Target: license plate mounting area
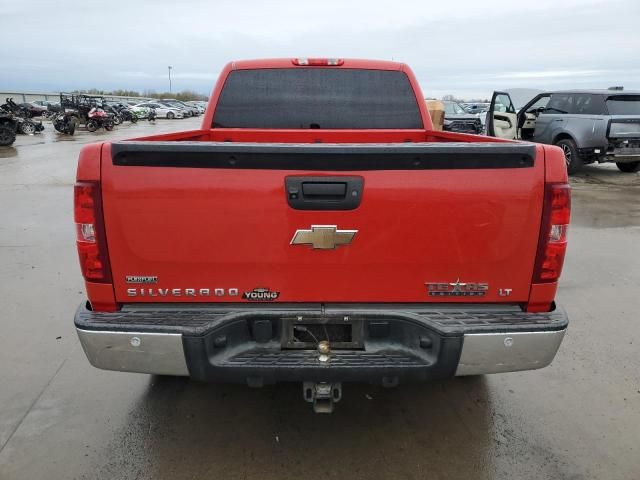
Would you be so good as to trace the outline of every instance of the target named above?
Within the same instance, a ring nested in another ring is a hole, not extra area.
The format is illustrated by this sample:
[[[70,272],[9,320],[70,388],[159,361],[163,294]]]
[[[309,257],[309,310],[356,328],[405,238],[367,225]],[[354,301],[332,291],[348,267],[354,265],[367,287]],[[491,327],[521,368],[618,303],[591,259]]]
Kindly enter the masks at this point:
[[[282,347],[289,349],[317,349],[318,343],[322,341],[328,341],[332,349],[363,349],[363,321],[359,319],[353,319],[348,316],[334,318],[314,317],[299,317],[283,318],[282,341]]]

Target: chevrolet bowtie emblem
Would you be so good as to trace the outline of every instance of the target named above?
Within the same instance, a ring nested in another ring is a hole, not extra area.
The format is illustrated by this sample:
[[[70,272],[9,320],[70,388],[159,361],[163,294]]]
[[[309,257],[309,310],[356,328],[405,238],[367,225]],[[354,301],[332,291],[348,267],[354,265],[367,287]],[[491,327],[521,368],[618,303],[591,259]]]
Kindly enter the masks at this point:
[[[296,231],[291,241],[291,245],[307,245],[311,246],[315,249],[334,249],[338,246],[343,245],[350,245],[358,230],[338,230],[336,225],[312,225],[310,230],[304,230],[300,229]]]

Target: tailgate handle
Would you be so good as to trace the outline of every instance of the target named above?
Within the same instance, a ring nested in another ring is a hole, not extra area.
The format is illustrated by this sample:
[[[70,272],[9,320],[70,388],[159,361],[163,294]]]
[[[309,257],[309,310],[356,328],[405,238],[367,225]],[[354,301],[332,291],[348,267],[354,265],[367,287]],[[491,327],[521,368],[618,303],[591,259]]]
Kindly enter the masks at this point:
[[[347,186],[346,182],[302,182],[302,192],[305,198],[316,197],[332,197],[336,199],[344,198],[346,194]]]
[[[357,208],[360,204],[363,191],[363,178],[355,176],[321,177],[295,176],[287,176],[285,180],[285,189],[289,206],[299,210],[351,210]]]

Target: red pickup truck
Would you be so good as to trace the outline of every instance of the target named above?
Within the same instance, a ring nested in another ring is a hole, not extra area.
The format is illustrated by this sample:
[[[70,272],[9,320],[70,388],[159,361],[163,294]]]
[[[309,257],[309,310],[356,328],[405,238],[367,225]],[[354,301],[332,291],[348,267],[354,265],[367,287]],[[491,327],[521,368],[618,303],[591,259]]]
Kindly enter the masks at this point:
[[[342,395],[341,382],[371,382],[389,386],[413,381],[541,368],[551,363],[567,329],[567,315],[554,301],[565,253],[571,198],[562,151],[557,147],[434,130],[419,86],[411,70],[404,64],[384,61],[303,58],[231,62],[221,73],[199,130],[87,145],[80,154],[75,195],[77,245],[88,297],[75,314],[75,324],[89,362],[102,369],[169,375],[187,375],[197,380],[235,382],[256,386],[282,381],[303,381],[303,397],[319,411],[330,411]]]

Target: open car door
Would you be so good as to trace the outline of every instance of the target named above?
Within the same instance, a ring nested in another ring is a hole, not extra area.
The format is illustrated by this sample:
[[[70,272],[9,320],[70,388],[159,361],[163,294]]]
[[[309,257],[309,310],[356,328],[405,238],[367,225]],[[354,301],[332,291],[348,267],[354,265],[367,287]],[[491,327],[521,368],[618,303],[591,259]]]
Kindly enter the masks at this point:
[[[517,139],[517,133],[518,129],[517,120],[517,114],[509,94],[505,92],[499,92],[495,91],[493,95],[489,111],[487,112],[486,125],[486,135],[506,139]]]

